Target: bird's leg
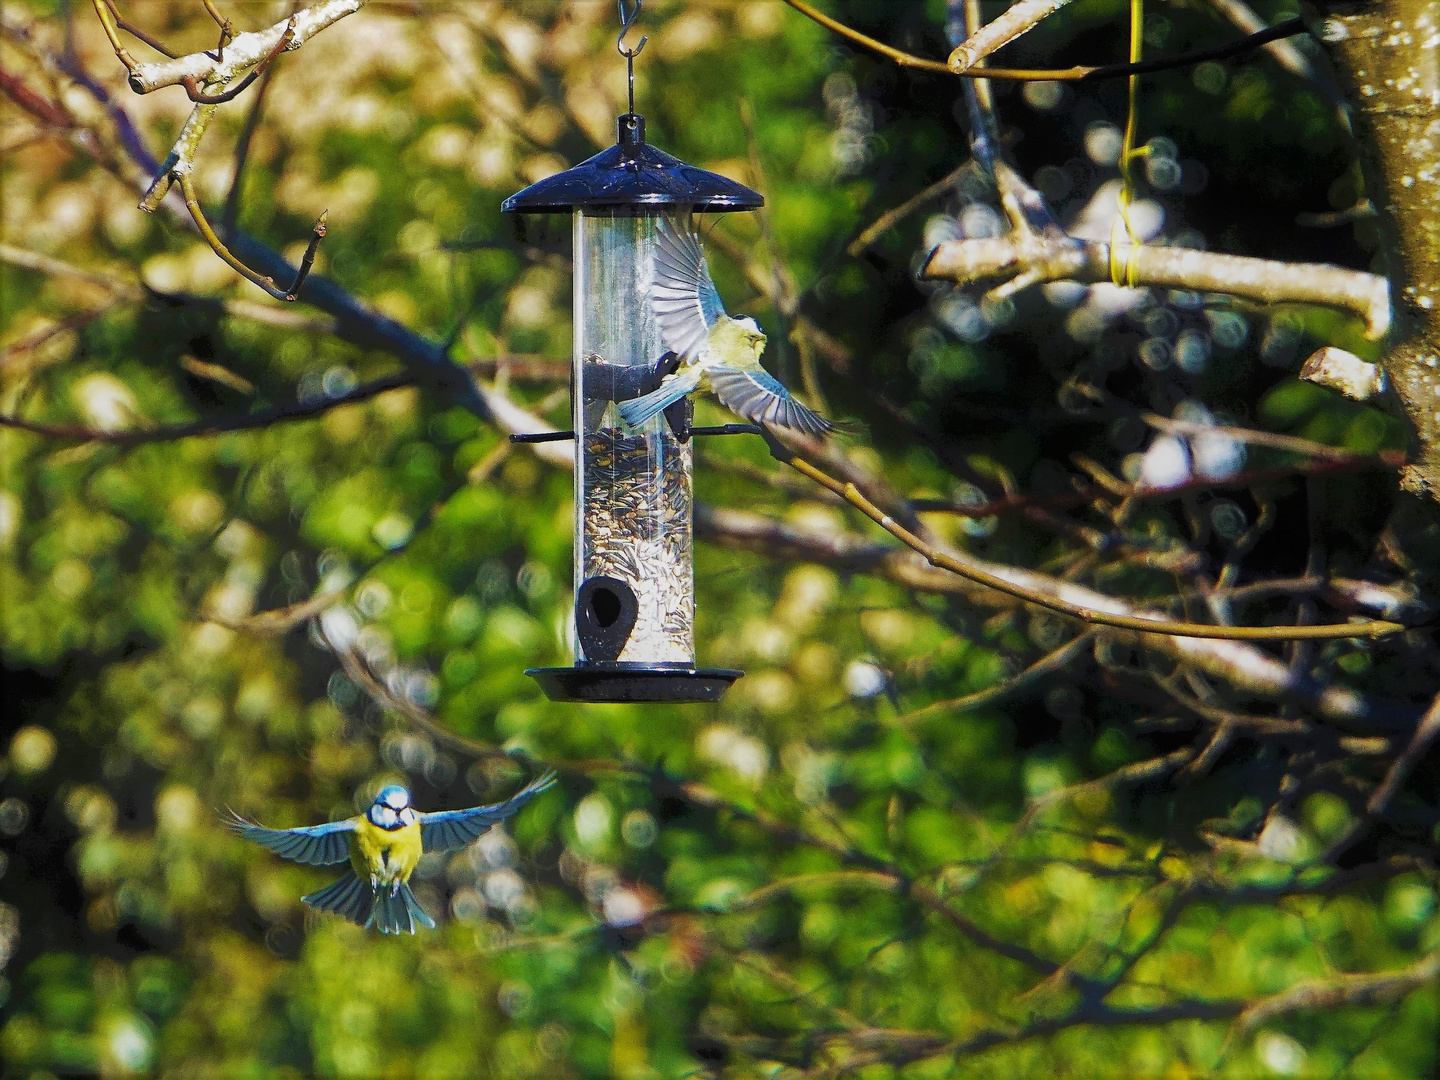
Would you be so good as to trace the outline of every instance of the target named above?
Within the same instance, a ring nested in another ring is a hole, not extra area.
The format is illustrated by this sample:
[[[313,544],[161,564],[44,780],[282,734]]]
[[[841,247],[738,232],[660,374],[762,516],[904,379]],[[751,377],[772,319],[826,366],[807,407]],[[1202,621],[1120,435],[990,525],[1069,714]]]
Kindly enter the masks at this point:
[[[370,876],[370,882],[372,891],[378,891],[379,885],[380,884],[378,876],[372,872]]]

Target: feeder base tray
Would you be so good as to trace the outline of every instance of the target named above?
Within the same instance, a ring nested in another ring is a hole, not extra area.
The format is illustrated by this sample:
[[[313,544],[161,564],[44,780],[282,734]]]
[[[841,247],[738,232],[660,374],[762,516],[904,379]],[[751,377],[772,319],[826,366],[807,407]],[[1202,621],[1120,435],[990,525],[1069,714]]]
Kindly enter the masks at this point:
[[[535,679],[551,700],[568,702],[609,703],[712,702],[718,700],[744,672],[727,669],[701,669],[679,665],[601,664],[578,664],[573,667],[528,669],[525,673]]]

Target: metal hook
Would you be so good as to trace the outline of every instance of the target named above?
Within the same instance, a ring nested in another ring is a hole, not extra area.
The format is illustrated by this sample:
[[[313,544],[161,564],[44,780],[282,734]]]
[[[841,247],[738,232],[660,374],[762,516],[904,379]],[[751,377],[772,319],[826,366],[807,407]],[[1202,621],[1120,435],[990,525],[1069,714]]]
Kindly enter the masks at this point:
[[[627,14],[626,0],[616,0],[622,25],[621,31],[617,39],[617,48],[621,55],[632,61],[645,47],[649,36],[642,36],[638,46],[631,50],[624,42],[630,28],[640,15],[643,7],[643,0],[634,0],[634,9]]]

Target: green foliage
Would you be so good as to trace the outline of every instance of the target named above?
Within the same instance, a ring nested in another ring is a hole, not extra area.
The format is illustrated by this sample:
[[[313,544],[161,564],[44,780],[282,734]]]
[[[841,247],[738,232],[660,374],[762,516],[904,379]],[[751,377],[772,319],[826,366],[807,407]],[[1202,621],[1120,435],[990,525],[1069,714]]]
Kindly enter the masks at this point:
[[[1434,874],[1417,872],[1281,901],[1195,900],[1168,922],[1167,905],[1187,883],[1262,886],[1303,880],[1303,863],[1353,821],[1353,803],[1321,791],[1298,804],[1289,854],[1224,845],[1255,827],[1266,806],[1248,790],[1282,775],[1269,752],[1194,798],[1168,790],[1063,789],[1175,748],[1075,674],[978,709],[909,712],[998,686],[1058,643],[1048,622],[1011,610],[983,622],[963,596],[921,596],[891,580],[701,543],[696,554],[700,660],[747,674],[717,706],[569,706],[545,701],[523,668],[569,663],[572,479],[433,392],[406,388],[271,428],[129,448],[0,429],[0,639],[23,717],[0,772],[7,854],[1,1052],[14,1075],[349,1077],[779,1075],[807,1063],[807,1035],[866,1024],[958,1041],[1063,1014],[1075,989],[978,943],[909,886],[992,935],[1097,980],[1134,960],[1115,1007],[1256,997],[1339,972],[1399,970],[1440,945]],[[503,196],[609,140],[621,89],[606,5],[463,4],[416,21],[376,4],[282,60],[247,167],[241,226],[281,247],[330,207],[323,271],[383,312],[479,361],[569,357],[569,284],[562,222],[537,257],[497,212]],[[964,149],[949,108],[906,101],[852,170],[837,155],[837,85],[900,97],[895,73],[841,53],[828,33],[777,4],[656,4],[636,89],[659,146],[765,188],[768,232],[735,217],[716,224],[716,242],[780,260],[858,356],[856,378],[824,386],[872,427],[843,443],[902,492],[974,502],[968,474],[1013,488],[1082,443],[1055,408],[1052,356],[1072,350],[1048,308],[1010,338],[962,344],[930,326],[907,269],[925,214],[883,239],[868,263],[838,253],[875,215],[952,169]],[[394,368],[393,359],[325,334],[158,303],[115,307],[6,369],[4,410],[48,423],[140,428],[342,392]],[[1280,1019],[1228,1042],[1225,1021],[1074,1029],[975,1056],[866,1066],[863,1076],[1361,1075],[1412,1079],[1434,1067],[1440,996],[1432,985],[1388,1005]],[[298,898],[333,877],[245,846],[221,826],[225,806],[282,828],[354,814],[383,782],[404,780],[424,810],[499,799],[522,782],[527,757],[578,764],[504,831],[417,871],[417,893],[441,929],[391,941],[308,911]],[[133,265],[151,285],[255,300],[189,235],[131,211],[134,194],[69,152],[48,145],[6,157],[7,197],[33,219],[16,242],[96,270]],[[1198,109],[1185,77],[1168,76],[1145,115],[1239,170],[1263,158],[1269,199],[1297,199],[1292,156],[1328,163],[1336,133],[1314,98],[1259,66],[1236,73],[1222,107]],[[1261,425],[1363,453],[1404,444],[1394,419],[1274,373],[1260,386],[1245,351],[1216,382]],[[445,730],[512,755],[470,755],[374,704],[305,625],[273,635],[244,619],[303,601],[321,588],[347,589],[360,651]],[[767,516],[799,531],[860,533],[859,518],[753,478],[771,459],[755,440],[697,454],[696,500]],[[1033,567],[1070,551],[1022,522],[934,514],[925,524],[984,557]],[[95,300],[85,285],[3,266],[7,342]],[[776,307],[751,293],[744,266],[716,256],[720,290],[767,323],[783,375],[799,386],[800,362]],[[511,377],[497,376],[511,397],[558,427],[569,426],[564,382]],[[883,392],[963,446],[964,471],[913,440],[876,401]],[[178,41],[214,36],[194,4],[130,5]],[[1169,502],[1137,512],[1129,526],[1163,552],[1189,511]],[[1346,643],[1341,669],[1366,690],[1388,681],[1386,658]],[[1111,591],[1173,592],[1169,573],[1126,564],[1102,582]],[[941,3],[893,19],[939,56]],[[220,167],[247,109],[222,109],[203,156]],[[172,136],[183,102],[171,97],[141,115],[152,147]],[[183,372],[191,354],[250,381],[254,396]],[[1123,5],[1081,0],[1072,29],[1111,28]],[[700,783],[721,805],[679,797],[648,770]],[[1373,491],[1340,479],[1335,501],[1372,516]],[[73,13],[86,49],[114,70],[82,4]],[[1305,334],[1339,341],[1355,330],[1307,312]],[[27,0],[24,13],[54,34],[58,6]],[[888,27],[890,5],[854,3],[854,17]],[[791,822],[811,839],[787,840],[764,822]],[[218,205],[226,176],[201,184]]]

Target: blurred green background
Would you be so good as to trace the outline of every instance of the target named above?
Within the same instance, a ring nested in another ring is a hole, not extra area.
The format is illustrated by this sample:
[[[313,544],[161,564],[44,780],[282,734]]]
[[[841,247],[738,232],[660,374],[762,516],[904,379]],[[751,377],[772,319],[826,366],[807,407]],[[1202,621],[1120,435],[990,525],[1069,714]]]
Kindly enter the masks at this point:
[[[1112,1004],[1255,997],[1342,972],[1399,969],[1440,946],[1435,875],[1420,870],[1286,898],[1226,899],[1225,890],[1285,881],[1354,814],[1353,800],[1319,790],[1298,800],[1289,848],[1226,854],[1199,834],[1247,835],[1285,771],[1272,752],[1246,743],[1202,782],[1086,791],[1033,812],[1047,792],[1171,750],[1193,737],[1136,722],[1161,715],[1076,669],[988,708],[909,713],[998,684],[1066,640],[1060,624],[786,556],[701,540],[696,553],[699,660],[748,672],[719,705],[578,707],[546,702],[523,668],[568,663],[572,478],[432,391],[410,387],[267,429],[126,448],[0,429],[0,585],[7,724],[0,797],[1,1052],[9,1075],[344,1077],[792,1075],[833,1062],[817,1034],[865,1025],[959,1040],[1064,1013],[1074,992],[976,943],[910,894],[849,874],[826,846],[790,840],[602,761],[651,765],[902,872],[997,937],[1094,973],[1129,948],[1138,957]],[[966,161],[965,111],[955,84],[852,53],[822,29],[772,0],[649,0],[636,91],[654,144],[761,189],[768,209],[715,223],[711,262],[725,303],[767,326],[772,371],[862,427],[839,441],[854,460],[913,496],[974,502],[1002,490],[1041,490],[1081,452],[1132,481],[1144,466],[1146,432],[1075,403],[1072,372],[1102,372],[1114,394],[1165,414],[1190,401],[1228,419],[1367,452],[1404,443],[1394,420],[1293,379],[1302,357],[1327,341],[1363,351],[1359,325],[1319,310],[1262,311],[1158,297],[1130,314],[1035,291],[999,308],[916,285],[918,258],[938,239],[998,229],[995,198],[973,174],[854,258],[844,248],[866,224]],[[569,275],[565,221],[515,237],[500,200],[609,143],[625,89],[609,2],[375,3],[279,60],[249,152],[238,224],[295,259],[318,211],[330,210],[318,271],[417,332],[455,342],[454,356],[551,424],[568,428]],[[288,327],[199,305],[117,299],[100,285],[3,264],[4,413],[118,431],[331,396],[396,369],[394,357],[341,342],[319,320]],[[1163,215],[1163,239],[1244,253],[1369,265],[1373,229],[1299,229],[1294,215],[1347,208],[1358,196],[1332,112],[1306,83],[1259,58],[1146,79],[1140,137],[1163,138],[1141,192]],[[1384,1004],[1286,1016],[1234,1035],[1225,1020],[1069,1030],[980,1054],[854,1065],[867,1076],[1434,1076],[1440,993],[1433,985]],[[422,810],[499,800],[525,780],[528,759],[574,763],[557,788],[469,850],[422,862],[416,890],[440,929],[393,941],[308,912],[298,898],[333,877],[248,848],[220,827],[224,806],[283,827],[354,814],[384,782],[407,782]],[[172,219],[149,217],[86,147],[5,102],[4,243],[153,289],[263,301]],[[1082,91],[996,89],[1004,137],[1018,165],[1072,219],[1110,179],[1125,90],[1119,83]],[[34,61],[72,46],[160,157],[189,109],[179,89],[131,96],[88,3],[7,3],[5,66],[102,127],[106,117],[63,71]],[[1296,573],[1305,556],[1305,484],[1282,479],[1263,491],[1148,504],[1130,526],[1156,543],[1243,558],[1249,578]],[[929,515],[936,534],[991,559],[1066,573],[1118,595],[1171,595],[1177,578],[1024,519]],[[814,534],[881,535],[776,467],[758,442],[732,440],[697,453],[696,500]],[[476,755],[375,704],[306,623],[278,635],[245,620],[323,589],[345,588],[356,649],[396,696],[456,734],[513,756]],[[1331,566],[1361,574],[1390,501],[1385,475],[1359,471],[1322,480]],[[1123,55],[1125,4],[1082,0],[1013,51],[1015,63],[1107,62]],[[1321,644],[1315,670],[1340,685],[1414,698],[1435,679],[1383,642]],[[944,3],[845,0],[830,9],[881,39],[936,57],[946,53]],[[197,183],[218,217],[254,94],[222,109],[199,156]],[[1207,7],[1152,4],[1146,48],[1173,52],[1234,36]],[[185,51],[211,47],[215,28],[190,0],[124,3],[126,16]],[[808,320],[838,341],[843,359],[789,341],[793,321],[762,283],[779,267]],[[228,2],[238,28],[270,26],[289,5]],[[1165,918],[1167,896],[1196,874],[1218,889]],[[1268,500],[1276,516],[1248,553],[1232,544]],[[1434,847],[1433,821],[1396,843]],[[1288,461],[1251,447],[1250,467]]]

